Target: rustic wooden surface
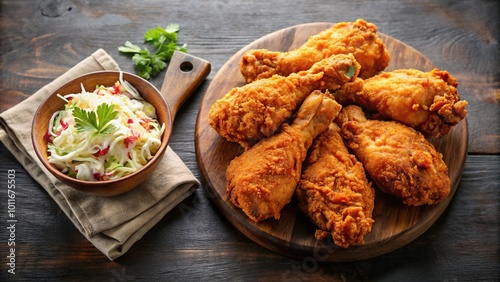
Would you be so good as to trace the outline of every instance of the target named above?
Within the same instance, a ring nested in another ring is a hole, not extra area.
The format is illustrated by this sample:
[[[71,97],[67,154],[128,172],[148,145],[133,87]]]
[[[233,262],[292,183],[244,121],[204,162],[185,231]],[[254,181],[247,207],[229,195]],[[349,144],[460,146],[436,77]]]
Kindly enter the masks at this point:
[[[382,194],[377,194],[373,216],[375,223],[370,233],[366,236],[364,245],[347,248],[340,248],[328,240],[316,241],[313,234],[317,228],[299,211],[295,199],[282,210],[280,220],[267,220],[256,223],[251,220],[238,208],[231,204],[226,193],[227,182],[225,177],[226,169],[230,161],[242,153],[242,147],[237,143],[225,141],[209,124],[207,117],[213,104],[233,88],[243,86],[245,82],[239,71],[239,65],[243,54],[250,49],[267,49],[275,51],[292,51],[302,44],[311,36],[331,27],[334,23],[308,23],[285,28],[260,38],[241,49],[224,64],[211,82],[201,102],[195,130],[195,144],[199,171],[209,194],[217,206],[231,223],[239,230],[257,243],[269,249],[294,258],[301,259],[314,255],[318,248],[329,248],[325,261],[341,262],[361,260],[385,254],[409,243],[426,231],[442,214],[452,199],[458,187],[465,163],[467,152],[467,143],[468,133],[466,120],[454,127],[445,138],[438,138],[433,141],[434,146],[441,152],[447,165],[452,184],[450,196],[438,205],[415,207],[409,207]],[[385,70],[407,69],[413,68],[428,72],[435,67],[428,59],[413,48],[396,39],[379,33],[379,37],[385,42],[388,51],[394,59]]]
[[[200,175],[196,162],[194,132],[199,105],[210,82],[225,62],[236,52],[254,40],[277,30],[302,23],[352,21],[359,18],[375,23],[381,32],[396,38],[418,50],[438,67],[449,71],[458,78],[461,97],[469,101],[468,129],[469,133],[468,156],[460,185],[448,208],[431,228],[408,245],[382,256],[357,262],[327,263],[321,253],[301,260],[286,257],[259,246],[231,225],[215,205],[203,187],[173,210],[117,261],[111,262],[83,237],[49,196],[27,173],[8,151],[0,144],[0,204],[2,212],[0,230],[0,281],[68,280],[132,281],[169,280],[183,281],[216,280],[344,281],[361,280],[410,281],[468,281],[475,280],[498,281],[500,277],[500,175],[500,126],[499,105],[500,96],[499,35],[498,1],[360,1],[256,1],[178,1],[147,0],[143,1],[24,0],[26,1],[0,1],[0,112],[14,106],[97,49],[102,48],[112,55],[125,71],[134,71],[130,59],[115,49],[128,39],[139,44],[146,29],[171,22],[180,24],[179,42],[188,43],[189,53],[212,62],[212,72],[201,86],[177,113],[170,145],[199,179]],[[19,221],[16,227],[16,275],[7,274],[7,170],[16,170],[16,214]],[[161,75],[151,81],[159,88],[162,81]]]

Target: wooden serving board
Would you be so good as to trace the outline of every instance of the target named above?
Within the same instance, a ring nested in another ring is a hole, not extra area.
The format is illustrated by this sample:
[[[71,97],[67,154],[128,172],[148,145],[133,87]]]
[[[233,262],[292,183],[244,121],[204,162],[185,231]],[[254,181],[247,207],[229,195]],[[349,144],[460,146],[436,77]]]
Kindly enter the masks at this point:
[[[449,204],[457,189],[465,163],[467,153],[468,137],[467,120],[463,121],[453,128],[447,136],[438,140],[431,140],[437,149],[441,152],[448,167],[452,185],[450,196],[442,202],[433,206],[411,207],[403,205],[399,200],[377,191],[373,216],[375,222],[371,232],[366,236],[364,245],[342,248],[333,244],[332,239],[316,240],[314,234],[316,228],[298,208],[295,199],[283,209],[280,220],[269,219],[258,223],[251,221],[242,211],[231,204],[226,194],[226,181],[225,174],[227,166],[232,159],[244,151],[238,144],[228,142],[217,134],[208,123],[208,113],[213,103],[234,87],[242,86],[245,82],[239,71],[239,64],[242,54],[249,49],[263,48],[278,51],[286,51],[294,49],[306,42],[310,36],[330,27],[334,24],[321,22],[298,25],[274,32],[254,41],[235,54],[223,65],[210,84],[201,103],[196,125],[195,140],[198,166],[208,194],[223,214],[238,230],[257,243],[273,251],[299,259],[313,259],[317,261],[354,261],[378,256],[392,251],[409,243],[427,230],[439,217]],[[391,54],[391,61],[386,71],[405,68],[414,68],[427,71],[435,67],[427,58],[411,47],[387,35],[379,34]]]

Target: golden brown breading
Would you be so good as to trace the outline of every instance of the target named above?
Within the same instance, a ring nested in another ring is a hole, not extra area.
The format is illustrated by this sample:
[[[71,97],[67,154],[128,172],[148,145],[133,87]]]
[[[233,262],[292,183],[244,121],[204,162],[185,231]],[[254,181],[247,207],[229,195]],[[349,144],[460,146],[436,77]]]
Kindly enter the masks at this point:
[[[374,206],[375,193],[367,179],[363,166],[353,155],[349,153],[340,134],[340,129],[337,124],[332,123],[327,130],[320,134],[314,142],[310,156],[297,188],[296,193],[299,203],[299,208],[320,228],[315,232],[316,239],[322,239],[331,234],[335,244],[345,248],[354,245],[364,244],[364,235],[370,232],[373,224],[372,213]]]
[[[343,22],[336,24],[330,28],[310,37],[308,41],[296,50],[285,52],[276,52],[263,49],[259,49],[247,51],[243,56],[240,62],[240,71],[248,83],[258,79],[268,78],[276,74],[283,76],[288,76],[289,74],[309,69],[315,63],[330,56],[338,54],[347,54],[352,53],[361,66],[360,77],[365,78],[375,75],[386,68],[390,60],[390,56],[384,44],[377,34],[377,26],[358,18],[357,22]]]
[[[314,138],[328,127],[342,107],[331,98],[330,94],[322,94],[316,90],[307,98],[301,106],[296,117],[291,125],[285,124],[281,132],[262,140],[241,155],[232,160],[226,171],[227,183],[226,191],[228,196],[233,204],[242,209],[247,216],[254,221],[260,221],[272,217],[279,219],[282,208],[290,202],[301,174],[302,163],[306,157],[307,150],[311,145]]]
[[[390,194],[402,199],[405,204],[414,206],[435,204],[446,198],[450,192],[451,181],[448,175],[448,169],[442,158],[441,154],[435,150],[434,146],[419,132],[410,127],[395,121],[365,120],[360,119],[362,109],[357,106],[349,106],[344,108],[338,120],[345,121],[342,125],[342,134],[349,148],[351,148],[379,189],[386,193]],[[352,119],[348,116],[356,116]]]
[[[450,129],[465,117],[467,113],[467,101],[461,100],[457,88],[458,84],[456,80],[449,72],[436,69],[429,72],[424,72],[413,69],[402,69],[389,72],[385,72],[365,80],[363,90],[355,94],[338,91],[336,95],[337,100],[342,104],[349,102],[377,112],[381,118],[396,120],[412,127],[423,133],[427,137],[437,137],[446,135]]]
[[[362,89],[362,80],[357,78],[360,67],[353,56],[351,54],[333,56],[317,63],[310,70],[291,74],[287,78],[277,75],[267,79],[262,79],[240,87],[234,88],[223,97],[215,102],[209,113],[209,124],[223,137],[232,142],[239,142],[246,150],[255,142],[266,136],[271,136],[286,120],[290,118],[307,96],[314,90],[337,90],[341,88],[343,92],[355,92]]]

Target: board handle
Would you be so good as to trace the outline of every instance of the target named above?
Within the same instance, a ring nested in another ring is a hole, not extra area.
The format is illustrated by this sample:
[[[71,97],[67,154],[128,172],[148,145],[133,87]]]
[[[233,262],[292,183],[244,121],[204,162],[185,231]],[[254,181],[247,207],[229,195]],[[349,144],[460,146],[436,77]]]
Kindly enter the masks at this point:
[[[170,109],[171,120],[173,121],[178,110],[189,97],[199,86],[209,74],[211,70],[211,65],[208,61],[180,51],[174,51],[174,52],[166,72],[160,91],[165,99]]]

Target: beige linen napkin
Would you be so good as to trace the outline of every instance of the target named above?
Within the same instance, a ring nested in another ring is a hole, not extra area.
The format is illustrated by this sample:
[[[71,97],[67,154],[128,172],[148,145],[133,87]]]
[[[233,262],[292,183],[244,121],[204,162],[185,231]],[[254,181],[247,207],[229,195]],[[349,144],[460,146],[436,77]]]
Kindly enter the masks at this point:
[[[0,114],[0,139],[26,170],[51,196],[84,236],[112,261],[127,252],[134,243],[163,218],[165,214],[187,197],[192,194],[199,185],[198,181],[177,155],[169,146],[158,167],[149,179],[136,188],[127,193],[112,197],[98,197],[85,194],[75,190],[63,184],[52,176],[42,165],[35,154],[31,140],[31,125],[33,117],[39,103],[55,88],[76,76],[93,71],[104,70],[119,70],[118,64],[103,50],[99,49],[87,58],[19,104]]]

